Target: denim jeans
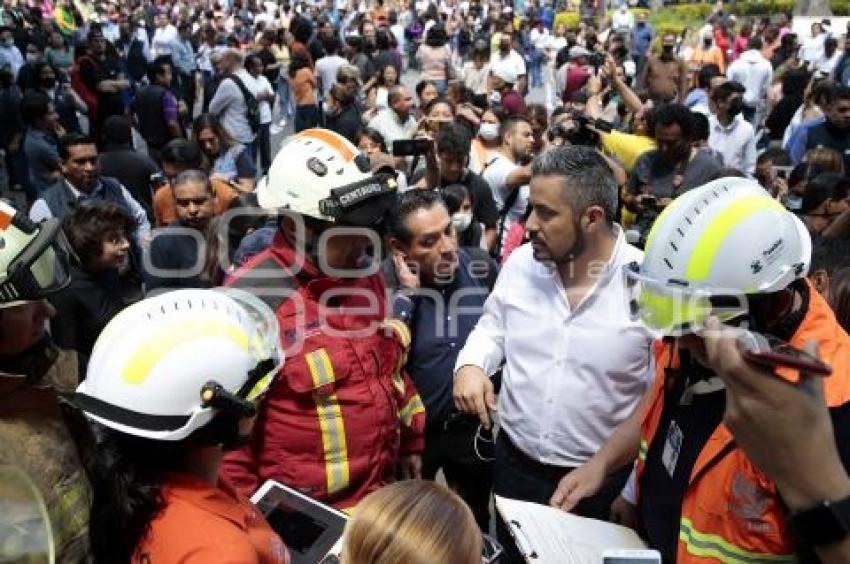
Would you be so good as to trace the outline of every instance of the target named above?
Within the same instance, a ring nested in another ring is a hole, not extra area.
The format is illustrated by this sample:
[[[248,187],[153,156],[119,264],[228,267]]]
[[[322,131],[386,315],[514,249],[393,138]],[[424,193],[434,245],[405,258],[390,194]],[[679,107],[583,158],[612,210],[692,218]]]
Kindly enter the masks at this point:
[[[278,83],[278,93],[280,108],[280,117],[283,119],[291,120],[294,114],[294,107],[289,84],[285,77],[281,76]]]

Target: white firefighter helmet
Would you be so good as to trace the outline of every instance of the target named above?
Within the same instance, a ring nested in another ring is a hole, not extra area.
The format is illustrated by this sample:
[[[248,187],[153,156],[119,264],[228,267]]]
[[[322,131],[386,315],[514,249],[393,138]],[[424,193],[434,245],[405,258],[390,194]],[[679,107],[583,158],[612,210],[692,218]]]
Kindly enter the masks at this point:
[[[0,200],[0,308],[11,307],[29,301],[41,299],[53,292],[65,287],[70,282],[69,267],[69,258],[73,254],[57,219],[49,219],[37,224],[4,201]]]
[[[387,208],[388,199],[377,197],[392,194],[396,191],[395,179],[384,175],[372,175],[368,158],[344,137],[330,130],[315,128],[302,131],[286,140],[273,160],[268,175],[258,183],[256,192],[259,206],[268,210],[286,209],[304,216],[328,222],[343,222],[367,227],[380,220]],[[353,216],[344,217],[353,211]]]
[[[811,257],[811,239],[803,223],[752,180],[739,178],[722,178],[687,192],[674,200],[657,218],[647,238],[643,263],[626,267],[632,309],[648,326],[669,335],[697,331],[710,314],[727,321],[748,312],[747,295],[772,293],[780,290],[807,273]]]
[[[223,410],[241,411],[248,417],[253,403],[268,387],[283,362],[276,316],[261,300],[243,291],[223,288],[211,290],[193,289],[178,290],[140,301],[123,310],[108,323],[95,344],[88,366],[86,379],[79,386],[73,400],[91,418],[106,426],[124,433],[149,439],[170,441],[181,440],[211,422],[216,413]]]

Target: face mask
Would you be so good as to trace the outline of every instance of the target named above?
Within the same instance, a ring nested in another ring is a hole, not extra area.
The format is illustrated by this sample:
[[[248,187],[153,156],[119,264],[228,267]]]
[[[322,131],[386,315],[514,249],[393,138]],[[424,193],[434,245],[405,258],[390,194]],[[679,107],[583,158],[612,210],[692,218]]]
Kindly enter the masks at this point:
[[[672,45],[663,45],[662,48],[662,52],[667,55],[672,54],[673,52],[674,46]]]
[[[744,104],[742,98],[737,98],[730,103],[728,112],[730,119],[735,117],[742,112]]]
[[[802,197],[798,195],[787,194],[785,198],[785,207],[789,210],[793,212],[799,211],[802,207]]]
[[[471,224],[472,218],[472,213],[465,213],[459,212],[452,215],[452,222],[454,229],[458,232],[463,232],[468,229]]]
[[[711,47],[712,43],[712,39],[707,37],[703,40],[705,48],[706,47]]]
[[[493,141],[497,139],[498,135],[499,126],[497,124],[489,123],[482,123],[479,128],[479,135],[483,140],[488,141]]]
[[[33,63],[38,62],[39,58],[38,54],[32,53],[27,53],[26,57],[26,61],[29,63]]]
[[[489,100],[491,104],[498,105],[501,103],[501,96],[500,92],[496,91],[493,91],[490,96]]]
[[[645,27],[645,22],[638,22],[637,25],[640,29],[641,28]]]

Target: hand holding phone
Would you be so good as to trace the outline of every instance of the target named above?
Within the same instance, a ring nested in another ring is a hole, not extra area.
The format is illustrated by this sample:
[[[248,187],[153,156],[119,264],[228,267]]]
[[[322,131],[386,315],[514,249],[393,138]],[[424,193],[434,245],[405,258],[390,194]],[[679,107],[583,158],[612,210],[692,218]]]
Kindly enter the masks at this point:
[[[805,351],[796,348],[775,337],[745,330],[738,338],[738,343],[744,358],[752,363],[770,368],[789,368],[804,371],[810,374],[821,376],[829,376],[832,372],[832,368],[815,356]]]

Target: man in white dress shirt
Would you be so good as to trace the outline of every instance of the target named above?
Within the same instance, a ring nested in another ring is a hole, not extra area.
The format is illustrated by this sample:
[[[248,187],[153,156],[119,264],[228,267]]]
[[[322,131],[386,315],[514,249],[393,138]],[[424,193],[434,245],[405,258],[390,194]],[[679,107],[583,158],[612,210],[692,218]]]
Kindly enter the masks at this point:
[[[506,262],[478,323],[457,359],[453,396],[459,410],[477,414],[485,427],[490,425],[490,409],[498,411],[501,429],[496,444],[494,488],[496,495],[547,504],[561,479],[596,453],[617,426],[633,412],[650,384],[652,335],[638,322],[630,319],[622,266],[642,259],[642,252],[626,243],[621,229],[614,221],[617,204],[617,184],[609,167],[597,152],[587,147],[568,146],[550,149],[534,159],[530,187],[531,214],[526,225],[531,241],[513,253]],[[624,484],[631,467],[625,467],[603,485],[598,494],[582,501],[574,512],[589,517],[607,519],[610,505]],[[519,552],[501,521],[497,528],[510,562],[519,561]],[[504,363],[503,380],[497,409],[491,377]]]

